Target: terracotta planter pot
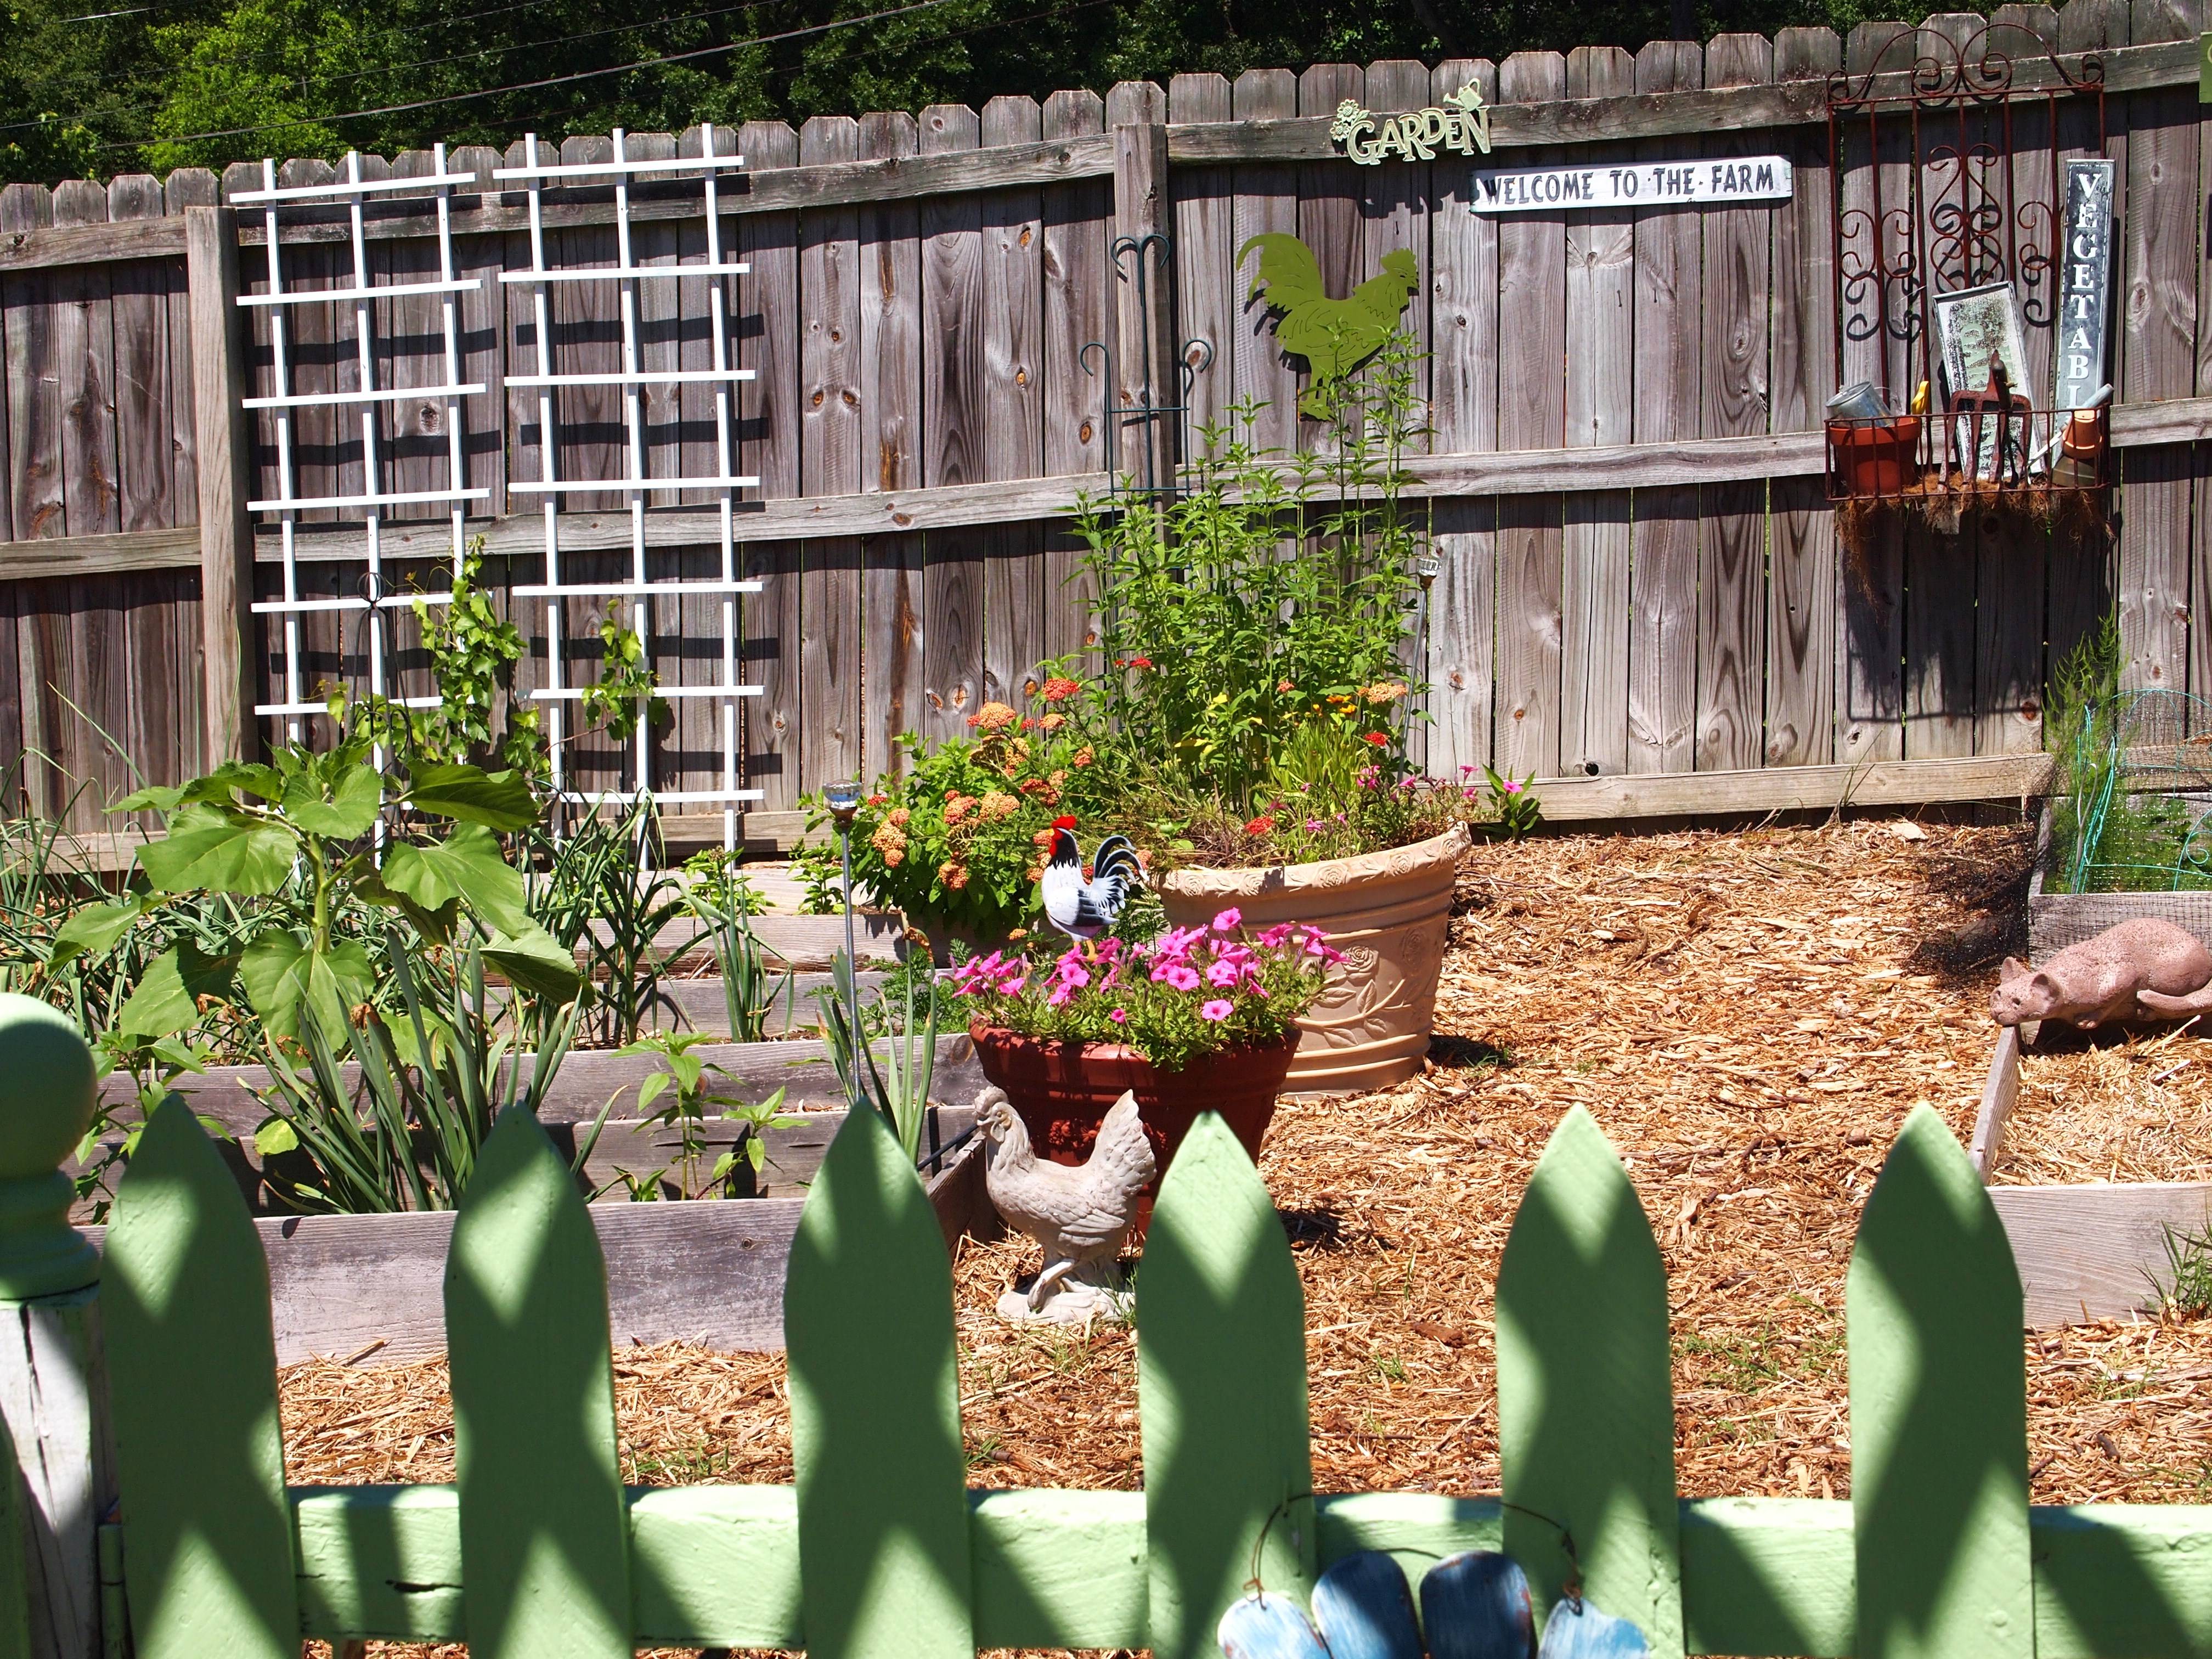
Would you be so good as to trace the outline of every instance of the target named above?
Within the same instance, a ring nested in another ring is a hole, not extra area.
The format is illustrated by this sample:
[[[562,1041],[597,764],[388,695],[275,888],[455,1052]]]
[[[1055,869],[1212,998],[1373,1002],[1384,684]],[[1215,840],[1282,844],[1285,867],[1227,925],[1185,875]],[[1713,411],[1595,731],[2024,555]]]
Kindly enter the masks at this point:
[[[977,1023],[969,1028],[979,1066],[990,1082],[1003,1090],[1022,1119],[1036,1154],[1064,1164],[1079,1164],[1089,1158],[1103,1117],[1124,1091],[1134,1091],[1158,1172],[1163,1176],[1198,1114],[1218,1111],[1255,1162],[1297,1044],[1295,1037],[1271,1048],[1228,1048],[1202,1058],[1182,1072],[1157,1072],[1147,1060],[1124,1044],[1047,1042]],[[1158,1188],[1157,1177],[1141,1200],[1132,1242],[1141,1239]]]
[[[1203,925],[1224,907],[1236,906],[1247,926],[1261,929],[1285,921],[1318,925],[1346,959],[1332,969],[1323,996],[1299,1019],[1304,1036],[1285,1084],[1291,1091],[1354,1092],[1392,1085],[1419,1073],[1429,1045],[1437,982],[1447,939],[1456,859],[1468,840],[1464,825],[1422,842],[1351,858],[1296,865],[1168,872],[1158,884],[1166,915],[1177,926]]]

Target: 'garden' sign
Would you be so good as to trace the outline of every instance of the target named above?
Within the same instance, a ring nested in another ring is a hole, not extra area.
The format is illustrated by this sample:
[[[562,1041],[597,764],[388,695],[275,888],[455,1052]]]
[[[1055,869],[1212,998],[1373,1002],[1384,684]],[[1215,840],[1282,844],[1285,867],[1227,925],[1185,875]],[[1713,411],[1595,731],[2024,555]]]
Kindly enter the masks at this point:
[[[1478,87],[1470,84],[1445,97],[1443,107],[1431,106],[1415,112],[1377,118],[1351,99],[1340,103],[1330,129],[1332,137],[1342,146],[1346,158],[1358,164],[1376,165],[1393,156],[1401,161],[1433,161],[1439,146],[1467,155],[1491,153],[1489,113]]]
[[[1479,214],[1602,208],[1665,206],[1788,198],[1792,193],[1792,164],[1778,155],[1703,161],[1574,167],[1477,170],[1474,174],[1470,210]]]

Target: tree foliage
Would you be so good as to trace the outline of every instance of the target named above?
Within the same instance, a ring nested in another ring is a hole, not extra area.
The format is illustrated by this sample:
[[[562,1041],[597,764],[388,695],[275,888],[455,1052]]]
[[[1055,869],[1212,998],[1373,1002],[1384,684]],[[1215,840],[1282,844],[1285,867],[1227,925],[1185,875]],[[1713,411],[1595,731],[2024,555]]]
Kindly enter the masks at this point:
[[[591,0],[0,0],[9,27],[0,61],[0,179],[42,180],[295,155],[334,159],[349,147],[383,155],[442,140],[503,145],[520,135],[678,130],[695,122],[850,114],[1085,87],[1103,90],[1119,79],[1393,58],[1503,57],[1516,50],[1612,43],[1633,50],[1650,39],[1823,23],[1845,30],[1875,9],[1873,0],[1505,0],[1482,9],[1436,0],[657,0],[611,9]],[[1917,21],[1929,6],[1878,9]]]

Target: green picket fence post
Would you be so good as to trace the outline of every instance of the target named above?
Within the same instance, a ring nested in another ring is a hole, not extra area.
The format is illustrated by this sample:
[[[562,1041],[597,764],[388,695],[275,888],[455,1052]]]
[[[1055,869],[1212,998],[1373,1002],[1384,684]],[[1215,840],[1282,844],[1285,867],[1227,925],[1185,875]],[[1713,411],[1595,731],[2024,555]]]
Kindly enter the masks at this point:
[[[811,1188],[792,1249],[784,1303],[805,1646],[811,1659],[971,1659],[975,1651],[969,1509],[958,1406],[951,1277],[942,1235],[916,1170],[874,1109],[849,1112]]]
[[[1497,1344],[1504,1547],[1526,1571],[1540,1612],[1555,1601],[1577,1562],[1583,1591],[1598,1609],[1639,1626],[1656,1659],[1680,1659],[1685,1651],[1666,1286],[1662,1262],[1647,1218],[1620,1161],[1588,1111],[1577,1107],[1559,1125],[1531,1177],[1509,1235],[1497,1283]]]
[[[292,1522],[285,1492],[269,1280],[264,1249],[234,1178],[183,1099],[173,1095],[154,1111],[119,1188],[106,1245],[105,1329],[131,1635],[138,1659],[297,1659],[300,1645]]]
[[[1918,1107],[1899,1135],[1863,1209],[1847,1278],[1847,1322],[1858,1659],[2033,1659],[2035,1640],[2027,1493],[2023,1291],[2006,1234],[1971,1162],[1931,1108]]]
[[[99,1659],[101,1641],[96,1526],[113,1492],[100,1416],[99,1261],[89,1243],[66,1222],[74,1187],[60,1170],[89,1124],[97,1086],[93,1057],[82,1037],[59,1012],[25,996],[0,994],[0,1308],[7,1316],[0,1348],[0,1469],[12,1469],[0,1510],[0,1659],[35,1653],[41,1659]]]
[[[1157,1659],[1214,1659],[1218,1619],[1255,1578],[1267,1589],[1305,1597],[1315,1573],[1318,1543],[1312,1498],[1303,1292],[1282,1225],[1253,1162],[1218,1114],[1204,1114],[1189,1132],[1164,1182],[1147,1236],[1138,1287],[1139,1401],[1146,1504],[1151,1647]]]
[[[569,1171],[534,1116],[514,1107],[495,1126],[459,1209],[447,1262],[444,1297],[455,1427],[465,1618],[471,1659],[627,1659],[633,1648],[628,1522],[617,1458],[605,1267],[594,1227]]]

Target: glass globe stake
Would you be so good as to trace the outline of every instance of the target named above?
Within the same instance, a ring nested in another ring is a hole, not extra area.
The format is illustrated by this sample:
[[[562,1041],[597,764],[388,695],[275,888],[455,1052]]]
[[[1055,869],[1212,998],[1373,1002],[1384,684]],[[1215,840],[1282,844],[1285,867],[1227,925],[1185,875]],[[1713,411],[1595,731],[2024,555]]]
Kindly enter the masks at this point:
[[[846,940],[844,988],[854,1048],[848,1085],[851,1108],[860,1109],[860,1073],[862,1058],[858,1048],[866,1042],[858,1003],[857,961],[854,930],[850,841],[852,826],[862,798],[862,786],[857,779],[825,784],[822,791],[823,799],[837,826],[841,844],[842,867],[842,893]]]

